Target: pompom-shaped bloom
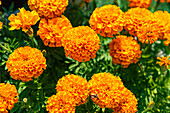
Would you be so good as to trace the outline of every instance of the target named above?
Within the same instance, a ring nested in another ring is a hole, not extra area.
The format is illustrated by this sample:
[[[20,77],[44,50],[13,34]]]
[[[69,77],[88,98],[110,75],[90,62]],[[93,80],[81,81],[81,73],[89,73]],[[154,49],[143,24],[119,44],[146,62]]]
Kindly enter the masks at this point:
[[[32,48],[28,46],[24,47],[17,48],[12,54],[11,53],[6,64],[7,67],[9,72],[13,79],[18,80],[22,80],[24,82],[28,81],[33,80],[33,77],[37,78],[39,75],[43,73],[43,72],[46,68],[46,60],[44,56],[43,58],[43,55],[40,50],[36,49],[37,48]]]
[[[2,29],[3,24],[4,23],[0,22],[0,29]]]
[[[167,47],[170,43],[170,13],[169,13],[166,11],[162,12],[164,11],[157,10],[159,11],[154,12],[154,15],[155,17],[162,27],[160,31],[160,35],[161,34],[159,38],[157,39],[162,40],[167,40],[165,41],[164,42],[164,43]]]
[[[109,37],[114,37],[112,36],[122,31],[123,29],[124,23],[123,14],[124,14],[120,8],[115,5],[106,5],[99,8],[96,8],[93,12],[93,13],[90,18],[89,23],[92,29],[96,31],[96,33],[102,35],[100,36]]]
[[[86,26],[81,26],[68,30],[67,32],[64,36],[62,40],[62,46],[63,46],[65,50],[65,54],[66,56],[74,59],[80,62],[87,61],[89,61],[91,57],[92,59],[96,57],[96,53],[100,47],[100,40],[98,36],[90,27]]]
[[[69,20],[63,15],[61,17],[53,18],[54,19],[49,19],[47,20],[43,18],[43,20],[42,18],[39,24],[39,30],[37,32],[37,36],[38,34],[43,41],[44,43],[44,45],[51,47],[61,47],[62,45],[61,39],[62,39],[64,35],[68,30],[72,29],[72,26]]]
[[[53,95],[50,97],[48,99],[46,107],[47,111],[49,111],[49,113],[75,113],[76,100],[75,100],[73,95],[69,92],[65,91],[61,91],[59,92],[55,95]]]
[[[160,0],[161,3],[164,3],[166,1],[164,0]],[[170,2],[170,0],[166,0],[167,3]],[[156,0],[154,1],[159,1],[157,0]]]
[[[169,57],[170,56],[166,57],[162,56],[164,57],[159,58],[161,57],[157,57],[158,60],[160,60],[160,62],[158,61],[155,63],[158,64],[161,66],[166,66],[167,68],[168,69],[169,69],[170,61]]]
[[[3,83],[0,83],[0,112],[3,113],[8,113],[7,109],[8,110],[11,110],[14,106],[14,104],[18,102],[18,97],[16,97],[20,94],[17,93],[17,89],[16,89],[15,85],[12,85],[8,83],[7,84]]]
[[[139,29],[141,26],[142,25],[148,24],[151,19],[147,19],[152,17],[151,16],[154,14],[152,12],[147,9],[143,8],[136,7],[138,8],[133,8],[129,9],[126,13],[125,11],[124,17],[125,23],[125,30],[129,32],[129,34],[136,36],[137,33],[135,32],[139,31]]]
[[[131,3],[129,3],[129,7],[134,7],[147,8],[151,5],[152,0],[127,0]]]
[[[120,112],[124,109],[126,109],[130,112],[128,113],[133,113],[137,111],[137,101],[134,95],[130,91],[125,88],[120,78],[112,75],[112,74],[104,72],[105,73],[102,73],[94,74],[89,82],[89,87],[91,95],[96,93],[96,97],[92,97],[92,95],[91,98],[95,103],[96,104],[100,106],[98,107],[105,108],[110,108],[116,110],[118,112],[114,111],[115,113]],[[129,97],[131,98],[128,98]]]
[[[8,18],[10,22],[9,25],[11,26],[9,30],[16,30],[14,29],[20,30],[18,29],[22,28],[22,31],[26,32],[30,29],[31,25],[35,25],[40,18],[39,17],[37,12],[33,11],[29,12],[31,11],[27,11],[23,8],[21,8],[19,13],[18,12],[16,17],[14,14],[10,14],[12,15],[8,17],[10,18]]]
[[[71,74],[69,74],[65,76],[60,79],[59,80],[57,83],[56,88],[57,92],[63,91],[67,91],[71,93],[74,97],[74,98],[76,101],[76,105],[78,106],[85,103],[87,101],[86,99],[89,95],[89,91],[87,90],[88,88],[88,83],[86,79],[77,75]]]
[[[30,9],[35,11],[38,12],[39,16],[42,17],[49,18],[53,18],[59,16],[63,13],[64,13],[65,10],[68,4],[68,0],[28,0],[28,4]]]
[[[125,68],[127,68],[131,63],[135,63],[138,62],[138,61],[141,56],[140,46],[137,42],[133,37],[129,37],[121,35],[119,36],[117,36],[115,40],[114,38],[109,45],[110,50],[109,48],[110,56],[112,57],[113,63],[117,65],[118,64],[124,65],[122,66]]]

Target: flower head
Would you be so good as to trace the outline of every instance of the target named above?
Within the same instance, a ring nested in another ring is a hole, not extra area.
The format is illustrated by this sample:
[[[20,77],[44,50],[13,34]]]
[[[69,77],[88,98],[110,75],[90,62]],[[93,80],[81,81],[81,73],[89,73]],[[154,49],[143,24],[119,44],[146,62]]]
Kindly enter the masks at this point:
[[[37,78],[37,77],[41,75],[46,68],[46,60],[44,56],[43,58],[43,55],[40,50],[36,49],[37,48],[32,48],[28,46],[24,47],[17,48],[11,55],[10,55],[6,64],[7,67],[9,72],[13,79],[18,80],[22,80],[24,82],[28,81],[33,80],[33,77]]]
[[[170,43],[170,13],[166,12],[168,11],[163,11],[157,10],[159,11],[154,12],[154,15],[158,22],[160,23],[161,27],[160,34],[161,34],[158,39],[161,40],[167,40],[165,41],[164,42],[164,43],[167,47]]]
[[[56,95],[52,95],[50,98],[49,96],[46,107],[47,111],[49,111],[49,113],[75,113],[75,109],[76,103],[75,103],[76,101],[71,93],[66,91],[62,91],[58,92]]]
[[[82,0],[88,3],[91,1],[89,0]]]
[[[129,7],[134,7],[147,8],[151,5],[152,0],[127,0],[131,3],[129,3]]]
[[[136,98],[131,91],[124,87],[123,83],[120,78],[112,75],[112,74],[104,72],[105,73],[102,73],[94,74],[89,82],[89,89],[91,94],[97,94],[97,97],[93,98],[91,98],[95,103],[96,104],[100,106],[98,107],[105,108],[109,108],[113,109],[115,113],[119,112],[128,111],[132,113],[137,111],[137,102]]]
[[[65,76],[60,79],[59,80],[57,83],[56,88],[57,92],[63,91],[67,91],[71,93],[74,97],[74,98],[76,101],[76,105],[78,106],[86,102],[87,101],[86,99],[89,95],[89,91],[86,89],[88,89],[88,85],[87,85],[88,83],[86,79],[77,75],[71,74],[71,75],[69,74]]]
[[[144,8],[142,8],[136,7],[138,8],[133,8],[129,9],[126,13],[125,11],[124,17],[125,23],[125,27],[124,25],[125,30],[129,32],[129,34],[136,36],[137,31],[139,30],[140,26],[144,24],[148,24],[149,21],[153,19],[149,19],[147,18],[151,18],[152,14],[153,16],[152,12]]]
[[[64,13],[65,10],[68,4],[68,0],[28,0],[28,4],[30,9],[35,11],[38,12],[39,16],[42,17],[49,18],[53,18],[59,16],[63,13]]]
[[[37,32],[37,36],[38,34],[43,41],[44,43],[44,45],[51,47],[61,47],[62,45],[61,39],[62,39],[64,35],[68,30],[72,29],[72,26],[69,20],[63,15],[60,16],[62,17],[52,18],[54,19],[49,19],[47,20],[43,18],[43,20],[42,18],[39,24],[39,30]]]
[[[14,29],[20,30],[18,29],[22,28],[22,31],[26,32],[30,29],[31,25],[35,25],[40,18],[39,17],[37,12],[33,11],[29,12],[31,11],[27,11],[23,8],[21,8],[19,13],[18,12],[16,17],[14,14],[10,14],[12,15],[8,17],[10,18],[8,18],[10,22],[9,25],[11,26],[9,30],[16,30]]]
[[[2,29],[2,27],[3,23],[1,21],[0,23],[0,29]]]
[[[164,0],[160,0],[161,3],[164,3],[166,1]],[[170,2],[170,0],[166,0],[167,3]],[[159,1],[157,0],[156,0],[154,1]]]
[[[128,67],[131,63],[135,63],[138,62],[138,61],[141,56],[140,46],[137,42],[133,37],[129,37],[121,35],[120,36],[116,36],[116,39],[113,39],[109,45],[109,48],[110,56],[112,56],[113,63],[117,65],[118,64],[124,65],[123,66],[124,68]]]
[[[74,59],[80,62],[81,62],[89,61],[91,57],[92,59],[96,57],[96,53],[100,47],[100,40],[98,36],[90,27],[86,26],[81,26],[68,30],[67,32],[64,36],[62,40],[62,46],[63,46],[65,50],[65,54],[66,56]]]
[[[169,69],[170,61],[169,57],[170,57],[170,56],[167,57],[166,57],[162,56],[164,57],[159,58],[161,57],[157,57],[158,60],[160,60],[160,62],[158,61],[155,63],[158,64],[161,66],[166,66],[167,68],[168,69]]]
[[[0,112],[7,113],[9,112],[6,110],[11,110],[14,106],[14,104],[18,102],[18,97],[16,97],[20,94],[17,93],[17,89],[16,89],[15,85],[12,85],[8,83],[7,84],[3,83],[0,83]]]
[[[122,31],[123,29],[124,23],[123,14],[124,14],[120,8],[115,5],[106,5],[99,8],[96,8],[93,12],[93,13],[90,18],[89,23],[92,29],[96,31],[96,33],[102,35],[100,36],[109,37],[114,37],[112,36]]]

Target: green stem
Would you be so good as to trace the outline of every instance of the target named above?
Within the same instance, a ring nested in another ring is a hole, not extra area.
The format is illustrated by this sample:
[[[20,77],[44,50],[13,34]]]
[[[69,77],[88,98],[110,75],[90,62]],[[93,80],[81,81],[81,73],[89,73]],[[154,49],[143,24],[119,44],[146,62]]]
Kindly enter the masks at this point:
[[[160,0],[158,0],[156,5],[154,9],[154,12],[156,10],[160,3]]]
[[[33,38],[35,37],[31,36],[30,36],[32,43],[33,48],[35,46]]]

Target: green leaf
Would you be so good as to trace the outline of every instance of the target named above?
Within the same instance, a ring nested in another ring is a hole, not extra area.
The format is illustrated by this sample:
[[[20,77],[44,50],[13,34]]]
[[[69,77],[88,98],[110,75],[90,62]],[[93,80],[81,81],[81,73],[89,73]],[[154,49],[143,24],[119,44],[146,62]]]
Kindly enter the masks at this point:
[[[152,54],[142,54],[142,58],[149,58],[151,55]]]
[[[14,2],[12,2],[9,8],[9,11],[12,11],[14,7]]]
[[[114,0],[96,0],[96,6],[99,7],[110,4],[113,4],[114,2]]]

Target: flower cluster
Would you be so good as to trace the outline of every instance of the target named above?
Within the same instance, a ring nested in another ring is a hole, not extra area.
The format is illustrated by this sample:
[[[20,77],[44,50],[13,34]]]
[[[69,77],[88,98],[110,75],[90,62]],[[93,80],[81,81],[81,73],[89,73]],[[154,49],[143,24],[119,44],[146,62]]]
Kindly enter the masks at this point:
[[[39,16],[42,17],[47,18],[51,18],[59,16],[64,12],[68,4],[68,0],[28,0],[28,4],[30,9],[35,11],[38,12]]]
[[[158,39],[161,40],[167,40],[165,41],[164,42],[164,43],[167,47],[170,43],[170,13],[168,13],[167,11],[163,11],[165,12],[159,10],[155,12],[154,11],[154,15],[155,17],[162,27],[160,31],[160,35],[161,34]]]
[[[11,26],[9,30],[16,30],[14,29],[20,30],[18,29],[22,28],[22,31],[26,32],[30,29],[31,25],[35,25],[40,18],[39,17],[37,12],[33,11],[32,12],[28,11],[27,11],[23,8],[21,8],[19,13],[18,12],[16,17],[14,14],[10,14],[12,15],[8,17],[10,18],[8,18],[10,22],[9,25]]]
[[[129,7],[135,7],[148,8],[151,4],[152,0],[127,0],[131,3],[129,3]]]
[[[135,63],[138,62],[138,61],[141,56],[140,46],[137,42],[133,37],[129,37],[121,35],[120,36],[116,36],[116,39],[113,39],[109,45],[109,48],[110,56],[112,56],[113,63],[117,65],[118,64],[124,65],[123,66],[124,68],[128,67],[131,63]]]
[[[129,33],[130,34],[138,37],[139,40],[143,43],[153,43],[159,38],[160,34],[161,27],[160,23],[156,20],[152,12],[144,8],[142,8],[136,7],[138,8],[133,8],[129,9],[126,13],[125,11],[124,17],[125,21],[125,27],[124,27]]]
[[[75,107],[76,103],[75,105],[76,100],[74,98],[72,94],[66,91],[62,91],[58,92],[56,95],[52,95],[50,98],[49,96],[46,107],[47,111],[49,111],[49,113],[75,113]]]
[[[4,23],[0,22],[0,29],[2,29],[3,24]]]
[[[91,96],[91,98],[95,103],[96,104],[100,106],[98,107],[105,108],[110,108],[114,110],[114,113],[120,112],[121,113],[128,113],[126,112],[135,113],[137,110],[137,100],[135,96],[134,96],[132,92],[126,88],[124,86],[120,78],[112,75],[113,74],[107,73],[97,73],[99,74],[94,74],[89,82],[89,87],[91,95],[93,94],[95,94],[98,96],[94,97]]]
[[[99,34],[104,37],[114,37],[112,36],[122,31],[123,29],[124,23],[123,14],[124,14],[120,8],[115,5],[106,5],[99,8],[96,8],[93,12],[93,13],[90,18],[89,23],[92,29],[96,31],[97,34]]]
[[[68,30],[67,32],[64,36],[62,40],[62,46],[63,46],[65,50],[65,54],[66,56],[74,59],[80,62],[87,61],[89,61],[91,57],[92,59],[96,57],[96,53],[100,47],[100,40],[98,36],[90,27],[86,26],[81,26]]]
[[[164,0],[160,0],[161,3],[164,3],[166,1]],[[167,3],[170,2],[170,0],[166,0]],[[157,0],[156,0],[154,1],[159,1]]]
[[[48,45],[50,47],[61,47],[62,45],[61,39],[62,39],[64,35],[68,30],[72,29],[72,26],[69,20],[63,15],[61,15],[61,17],[54,18],[50,19],[47,20],[43,18],[43,20],[42,18],[39,24],[39,30],[37,32],[37,36],[38,34],[43,41],[45,43],[43,44],[47,46]]]
[[[71,74],[69,74],[65,76],[60,79],[59,80],[57,83],[56,88],[57,92],[63,91],[67,91],[71,93],[74,97],[74,98],[76,101],[76,105],[78,106],[85,103],[87,101],[86,99],[89,95],[89,91],[87,90],[88,88],[88,83],[86,79],[77,75]]]
[[[7,67],[9,72],[13,79],[18,80],[22,80],[24,82],[28,81],[33,80],[33,77],[37,78],[40,74],[44,73],[43,72],[46,68],[46,60],[44,56],[43,58],[43,55],[40,50],[36,49],[37,48],[32,48],[28,46],[24,47],[17,48],[11,55],[10,55],[6,64]]]
[[[156,64],[159,64],[161,66],[166,66],[168,70],[169,68],[170,62],[170,58],[169,60],[170,56],[166,57],[162,56],[164,57],[159,58],[161,57],[157,57],[158,60],[160,60],[160,62],[157,61]]]
[[[7,110],[11,110],[14,106],[14,104],[18,102],[18,97],[17,97],[19,94],[18,95],[17,90],[15,86],[16,85],[12,85],[8,83],[7,84],[3,83],[0,83],[0,112],[3,113],[1,112],[5,113],[9,113],[8,112]]]

